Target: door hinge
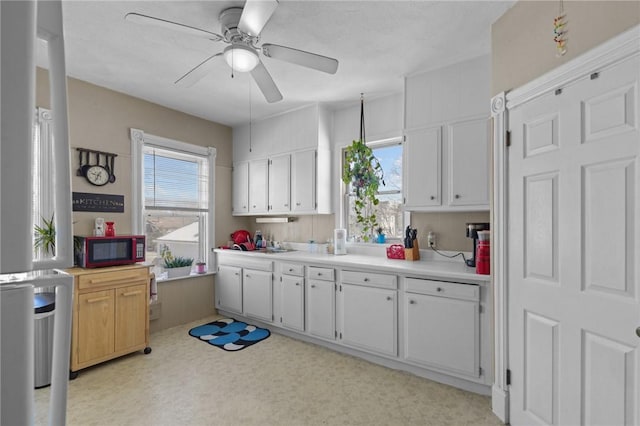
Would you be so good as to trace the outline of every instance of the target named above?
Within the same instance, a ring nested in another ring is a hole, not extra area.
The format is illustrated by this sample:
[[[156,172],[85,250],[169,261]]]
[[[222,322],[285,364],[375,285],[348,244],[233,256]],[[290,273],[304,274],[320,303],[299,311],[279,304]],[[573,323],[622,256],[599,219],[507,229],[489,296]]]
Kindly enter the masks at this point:
[[[334,330],[334,336],[336,339],[338,335],[337,330]]]
[[[282,323],[282,317],[280,317],[280,323]]]
[[[511,131],[507,131],[506,133],[505,142],[507,147],[510,147],[511,145]]]
[[[274,319],[274,315],[272,313],[272,322]]]
[[[342,334],[340,331],[339,336],[340,340],[342,340]]]
[[[484,310],[482,305],[479,305],[479,313],[483,313],[483,309]]]
[[[599,76],[599,72],[595,72],[591,74],[590,77],[591,80],[597,79]]]
[[[282,277],[280,277],[280,282],[282,282]]]
[[[342,287],[341,284],[339,287],[339,291],[342,292]]]
[[[482,367],[479,367],[479,376],[482,376],[483,372],[483,371]]]
[[[403,142],[406,142],[406,135],[403,135]]]
[[[512,370],[508,369],[506,371],[506,383],[507,385],[511,385],[511,371]]]

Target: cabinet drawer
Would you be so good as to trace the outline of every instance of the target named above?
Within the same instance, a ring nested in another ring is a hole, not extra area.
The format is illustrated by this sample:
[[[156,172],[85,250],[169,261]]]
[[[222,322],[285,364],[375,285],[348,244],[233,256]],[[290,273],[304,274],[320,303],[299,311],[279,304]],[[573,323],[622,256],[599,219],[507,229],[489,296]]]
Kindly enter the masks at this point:
[[[78,287],[80,290],[89,288],[93,288],[103,286],[112,286],[120,284],[130,284],[136,281],[146,281],[148,278],[148,271],[146,267],[141,268],[131,269],[117,271],[109,271],[80,275],[78,278]]]
[[[341,276],[341,282],[346,283],[393,289],[397,289],[397,277],[394,275],[381,274],[372,272],[364,272],[342,271]]]
[[[334,268],[325,268],[309,266],[308,269],[308,278],[329,281],[334,281],[335,279]]]
[[[304,265],[300,264],[290,263],[282,263],[281,266],[281,273],[285,275],[304,276]]]
[[[411,278],[407,278],[405,282],[406,284],[406,291],[416,293],[468,300],[473,301],[479,301],[480,297],[480,289],[478,285],[472,284],[455,283]]]

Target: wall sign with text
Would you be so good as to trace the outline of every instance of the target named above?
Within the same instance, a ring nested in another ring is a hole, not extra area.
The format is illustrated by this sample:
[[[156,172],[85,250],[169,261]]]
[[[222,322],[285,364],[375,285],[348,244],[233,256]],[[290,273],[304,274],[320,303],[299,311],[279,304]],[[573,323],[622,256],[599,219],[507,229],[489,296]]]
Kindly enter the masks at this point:
[[[72,192],[72,211],[99,212],[124,213],[124,195],[102,194],[94,193]]]

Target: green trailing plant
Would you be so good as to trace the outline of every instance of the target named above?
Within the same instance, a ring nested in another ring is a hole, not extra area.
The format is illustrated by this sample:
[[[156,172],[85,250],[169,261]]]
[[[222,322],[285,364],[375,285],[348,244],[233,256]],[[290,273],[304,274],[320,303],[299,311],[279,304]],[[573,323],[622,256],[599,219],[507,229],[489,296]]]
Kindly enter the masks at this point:
[[[34,231],[35,235],[34,244],[34,249],[42,249],[45,254],[50,254],[55,256],[56,234],[54,219],[54,214],[52,214],[50,221],[43,217],[41,217],[43,225],[34,225]]]
[[[175,257],[166,257],[164,260],[164,267],[168,269],[175,268],[183,267],[187,267],[192,265],[194,260],[193,258]]]
[[[375,156],[372,149],[365,144],[365,142],[360,139],[354,141],[350,146],[345,149],[345,158],[343,166],[342,180],[346,184],[350,184],[355,195],[354,205],[354,209],[356,216],[356,222],[361,226],[362,237],[365,242],[369,240],[374,229],[378,227],[377,217],[374,212],[374,207],[378,205],[379,201],[377,195],[380,185],[384,185],[384,179],[383,170],[378,159]]]

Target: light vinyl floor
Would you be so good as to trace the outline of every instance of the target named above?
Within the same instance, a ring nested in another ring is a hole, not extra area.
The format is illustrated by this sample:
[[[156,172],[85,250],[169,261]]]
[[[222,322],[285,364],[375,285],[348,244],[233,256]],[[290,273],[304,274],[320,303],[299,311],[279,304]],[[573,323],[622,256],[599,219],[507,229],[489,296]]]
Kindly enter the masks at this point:
[[[139,352],[80,371],[78,378],[69,383],[67,425],[360,425],[501,425],[499,419],[492,414],[489,398],[373,364],[367,361],[274,333],[266,340],[238,352],[227,352],[188,336],[189,328],[215,320],[210,318],[151,334],[152,354],[146,355]],[[45,425],[50,388],[36,389],[36,424]]]

